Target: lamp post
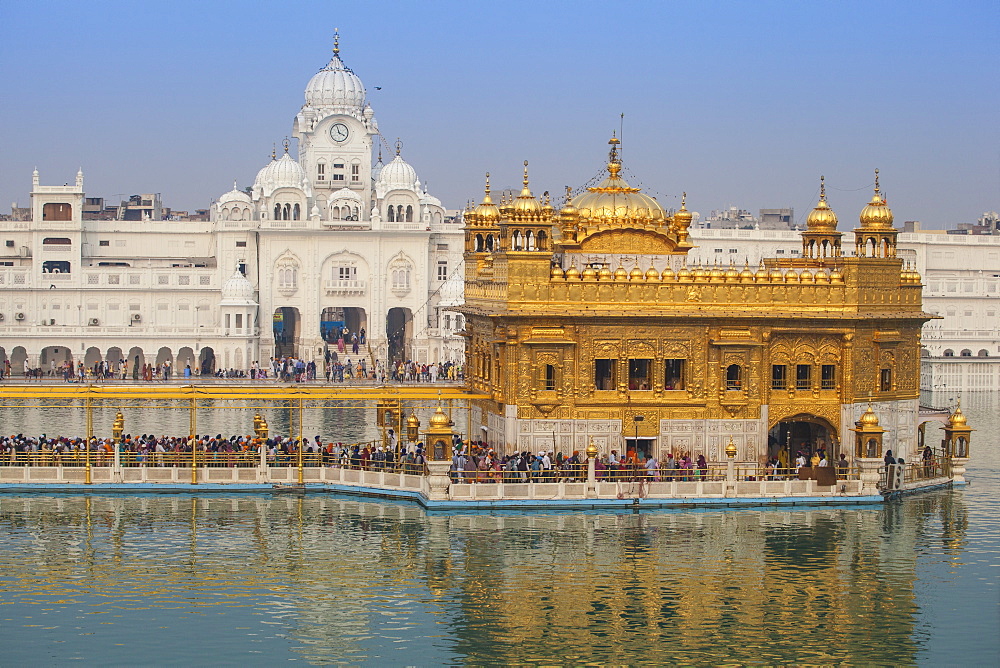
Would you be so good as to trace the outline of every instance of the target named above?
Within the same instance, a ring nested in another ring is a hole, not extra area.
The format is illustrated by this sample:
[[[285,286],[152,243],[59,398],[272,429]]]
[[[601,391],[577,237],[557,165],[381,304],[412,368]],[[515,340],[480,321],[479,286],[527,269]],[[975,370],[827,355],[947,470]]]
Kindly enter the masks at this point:
[[[598,455],[598,449],[592,438],[586,448],[587,462],[587,482],[586,493],[589,498],[596,497],[596,459]]]
[[[725,448],[727,459],[726,490],[726,496],[733,496],[735,493],[735,482],[734,459],[737,453],[737,448],[734,443],[731,435],[729,441]]]

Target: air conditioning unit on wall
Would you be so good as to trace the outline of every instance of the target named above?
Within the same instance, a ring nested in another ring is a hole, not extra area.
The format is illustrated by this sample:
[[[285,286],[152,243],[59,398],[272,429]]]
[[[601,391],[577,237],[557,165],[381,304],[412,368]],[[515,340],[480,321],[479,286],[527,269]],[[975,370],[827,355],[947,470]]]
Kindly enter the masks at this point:
[[[137,313],[134,313],[131,318],[133,322],[141,322],[142,318],[141,314]]]
[[[92,326],[96,326],[100,324],[99,319],[95,318],[91,318],[89,321],[89,325]]]
[[[23,321],[25,319],[25,315],[23,312],[19,312],[15,314],[15,319],[19,321]]]

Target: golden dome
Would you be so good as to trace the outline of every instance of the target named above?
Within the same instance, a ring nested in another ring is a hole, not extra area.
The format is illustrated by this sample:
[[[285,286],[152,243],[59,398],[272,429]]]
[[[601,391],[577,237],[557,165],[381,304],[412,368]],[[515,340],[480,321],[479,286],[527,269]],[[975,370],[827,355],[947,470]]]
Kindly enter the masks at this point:
[[[548,219],[552,214],[554,212],[554,208],[552,207],[548,191],[544,191],[544,202],[542,206],[542,211]]]
[[[783,282],[783,274],[779,268],[776,267],[771,270],[770,274],[770,278],[772,282]]]
[[[661,280],[665,282],[668,281],[673,281],[675,278],[675,273],[669,265],[663,271],[661,276]]]
[[[859,421],[863,427],[879,427],[879,420],[872,408],[871,404],[869,404],[867,410],[861,417]]]
[[[411,415],[406,419],[407,427],[419,428],[420,424],[419,420],[412,411]]]
[[[598,275],[597,269],[596,271],[592,266],[587,266],[581,274],[584,280],[591,279],[596,279]]]
[[[500,218],[500,213],[498,207],[494,204],[490,195],[490,190],[489,173],[486,173],[486,179],[485,192],[483,200],[476,208],[474,213],[477,221],[481,222],[486,225],[498,222]]]
[[[829,206],[826,200],[825,191],[825,177],[821,176],[821,184],[820,199],[818,203],[808,216],[806,222],[809,231],[835,231],[837,227],[838,221],[837,216]]]
[[[614,277],[616,281],[625,280],[629,278],[629,273],[625,270],[623,266],[619,265],[619,266],[614,273]]]
[[[862,210],[859,218],[862,228],[870,230],[890,230],[894,219],[891,210],[887,205],[885,200],[880,193],[878,171],[876,168],[875,173],[875,188],[873,197],[869,203]]]
[[[829,277],[827,273],[822,268],[817,270],[814,277],[816,283],[829,283]]]
[[[443,412],[442,407],[439,405],[434,413],[431,417],[429,422],[430,428],[435,430],[446,429],[450,426],[450,420],[447,415]]]
[[[611,270],[606,266],[602,266],[598,273],[598,278],[601,280],[608,280],[613,278],[613,274]]]
[[[754,276],[753,272],[749,268],[748,261],[746,261],[744,269],[740,273],[741,282],[746,283],[753,282]]]
[[[566,279],[571,280],[579,280],[581,276],[580,271],[575,267],[575,261],[567,271],[566,269],[565,275]]]
[[[949,419],[949,425],[953,427],[963,427],[967,426],[967,419],[961,409],[960,404],[952,414]]]
[[[571,197],[572,190],[570,186],[566,186],[566,200],[564,205],[560,211],[560,216],[569,216],[574,217],[578,215],[578,209],[573,205]]]
[[[550,275],[553,278],[563,278],[565,274],[560,264],[555,264],[551,270]]]
[[[686,209],[686,192],[683,192],[682,197],[682,201],[680,209],[674,213],[673,219],[678,228],[688,228],[693,218],[693,214]]]
[[[685,264],[677,273],[677,277],[678,281],[690,281],[693,277],[691,272]]]
[[[761,262],[755,274],[755,278],[757,282],[764,282],[768,280],[769,275],[767,270],[762,261]]]
[[[538,215],[541,211],[541,205],[537,199],[533,196],[529,188],[528,167],[527,159],[524,163],[523,188],[520,194],[513,203],[512,211],[518,215]]]
[[[607,168],[610,176],[596,186],[587,188],[587,192],[579,194],[572,201],[581,217],[611,223],[622,223],[634,221],[663,223],[666,219],[665,211],[654,198],[642,193],[640,188],[631,188],[620,175],[622,165],[618,155],[619,140],[613,136],[609,143],[612,147]]]
[[[695,281],[706,281],[708,276],[708,272],[699,264],[692,273],[692,276]]]
[[[790,270],[786,271],[785,276],[785,281],[791,283],[799,282],[800,277],[798,273],[794,270]]]
[[[644,274],[637,264],[631,271],[629,275],[630,280],[635,281],[640,281],[644,279]]]
[[[831,284],[843,284],[843,277],[840,271],[835,268],[831,271],[830,276],[830,280]]]
[[[736,270],[734,265],[731,263],[729,269],[725,273],[725,277],[727,282],[738,282],[740,277],[740,273]]]
[[[800,272],[799,277],[802,283],[813,283],[813,274],[807,269],[805,269]]]
[[[660,274],[651,263],[650,268],[645,272],[645,277],[647,281],[658,281],[660,278]]]
[[[712,282],[722,282],[725,276],[725,272],[716,264],[715,264],[709,273],[709,277]]]

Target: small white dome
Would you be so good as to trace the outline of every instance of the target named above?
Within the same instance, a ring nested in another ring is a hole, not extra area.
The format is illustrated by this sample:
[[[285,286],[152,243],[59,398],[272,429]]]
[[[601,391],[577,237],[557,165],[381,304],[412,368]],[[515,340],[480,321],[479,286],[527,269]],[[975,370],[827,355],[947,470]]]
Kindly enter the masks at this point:
[[[237,202],[241,203],[250,204],[251,200],[250,196],[245,192],[238,190],[235,181],[232,190],[224,194],[217,200],[220,205]]]
[[[305,175],[299,163],[286,152],[280,159],[272,160],[269,164],[259,171],[254,184],[255,189],[260,188],[268,194],[279,188],[286,187],[301,188]]]
[[[360,203],[361,201],[361,197],[357,192],[345,187],[334,192],[329,196],[328,201],[331,202],[348,201]]]
[[[366,92],[364,86],[359,77],[343,64],[338,54],[335,53],[328,65],[311,78],[305,90],[305,100],[307,104],[317,108],[330,107],[351,107],[356,109],[360,112],[366,105]]]
[[[254,287],[238,268],[231,277],[224,284],[221,291],[221,305],[256,305],[257,302],[253,299],[254,291]]]
[[[407,163],[397,154],[394,159],[380,170],[378,176],[377,185],[381,191],[386,191],[400,189],[415,190],[417,182],[417,175],[413,167]]]

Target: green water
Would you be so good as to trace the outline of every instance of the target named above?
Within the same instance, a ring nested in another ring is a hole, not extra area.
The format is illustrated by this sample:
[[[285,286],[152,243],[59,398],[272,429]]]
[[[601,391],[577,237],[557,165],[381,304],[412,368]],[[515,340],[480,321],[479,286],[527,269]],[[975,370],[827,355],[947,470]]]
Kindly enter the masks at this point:
[[[876,507],[578,513],[427,514],[416,505],[327,496],[203,495],[0,495],[0,646],[3,666],[76,662],[119,665],[270,664],[289,661],[359,665],[733,663],[996,665],[1000,659],[1000,573],[1000,464],[996,397],[963,403],[975,432],[969,488],[931,493]]]

